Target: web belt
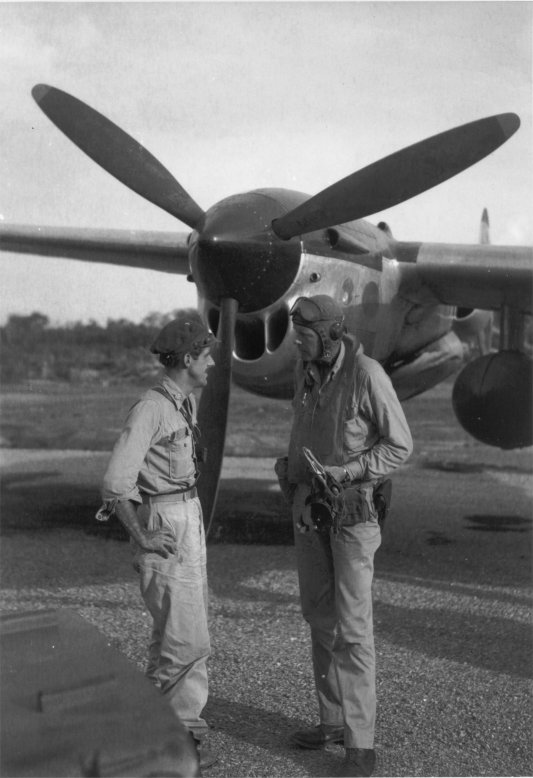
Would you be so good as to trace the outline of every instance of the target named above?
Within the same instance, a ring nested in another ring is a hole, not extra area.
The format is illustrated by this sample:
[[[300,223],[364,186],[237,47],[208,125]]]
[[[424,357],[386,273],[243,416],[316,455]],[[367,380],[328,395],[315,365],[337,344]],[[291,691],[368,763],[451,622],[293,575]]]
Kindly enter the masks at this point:
[[[197,497],[198,495],[196,486],[189,489],[170,493],[151,495],[143,494],[142,497],[143,504],[148,504],[160,502],[166,502],[170,503],[175,502],[188,501]]]

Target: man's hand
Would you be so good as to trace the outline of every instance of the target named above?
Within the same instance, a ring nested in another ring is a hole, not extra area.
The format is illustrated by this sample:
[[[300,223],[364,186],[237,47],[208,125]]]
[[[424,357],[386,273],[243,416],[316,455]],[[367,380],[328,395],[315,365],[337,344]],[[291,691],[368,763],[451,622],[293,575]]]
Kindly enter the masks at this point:
[[[145,531],[142,536],[142,540],[139,544],[144,551],[149,552],[156,553],[166,559],[172,554],[175,554],[177,550],[176,542],[172,534],[167,530],[155,530],[153,531]]]
[[[116,509],[116,515],[127,530],[129,534],[143,551],[148,552],[156,553],[166,559],[177,551],[177,545],[173,535],[169,529],[153,530],[146,530],[144,521],[140,521],[137,510],[138,506],[132,501],[117,502]]]

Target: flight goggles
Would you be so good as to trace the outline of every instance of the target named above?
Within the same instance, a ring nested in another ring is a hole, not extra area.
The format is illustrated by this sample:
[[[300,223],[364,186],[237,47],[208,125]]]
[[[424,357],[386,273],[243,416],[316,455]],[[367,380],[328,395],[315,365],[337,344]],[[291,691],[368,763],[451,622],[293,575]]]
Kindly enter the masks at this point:
[[[291,309],[289,314],[295,324],[299,324],[305,326],[311,326],[316,323],[320,322],[337,321],[342,322],[344,317],[342,313],[331,298],[321,296],[319,300],[305,297],[297,298]]]

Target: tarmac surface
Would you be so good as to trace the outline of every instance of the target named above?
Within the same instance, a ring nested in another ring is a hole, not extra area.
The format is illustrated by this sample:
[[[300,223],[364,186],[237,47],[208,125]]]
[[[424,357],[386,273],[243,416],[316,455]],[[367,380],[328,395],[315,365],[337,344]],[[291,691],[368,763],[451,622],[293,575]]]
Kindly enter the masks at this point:
[[[502,452],[448,438],[429,440],[393,478],[393,506],[377,556],[374,592],[378,677],[377,776],[533,776],[531,681],[531,540],[532,506],[531,451]],[[269,459],[226,458],[217,513],[209,540],[210,622],[213,652],[210,662],[210,697],[205,714],[210,726],[209,744],[218,754],[219,762],[203,774],[212,778],[251,776],[334,776],[344,753],[339,746],[320,753],[291,749],[286,738],[292,729],[315,724],[317,714],[310,668],[308,630],[301,617],[290,527]],[[109,454],[101,452],[2,449],[2,466],[2,578],[0,601],[3,610],[69,607],[99,628],[114,646],[142,668],[150,625],[140,599],[127,545],[94,525],[92,518],[98,505],[98,488]]]

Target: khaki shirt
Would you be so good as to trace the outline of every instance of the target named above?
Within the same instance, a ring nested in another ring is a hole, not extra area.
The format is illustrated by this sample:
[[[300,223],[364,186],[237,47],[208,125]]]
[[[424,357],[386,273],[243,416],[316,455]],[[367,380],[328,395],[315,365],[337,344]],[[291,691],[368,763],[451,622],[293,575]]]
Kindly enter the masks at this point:
[[[130,409],[122,431],[114,447],[104,478],[102,496],[106,504],[111,507],[120,501],[142,502],[142,494],[152,495],[169,493],[194,486],[197,476],[192,431],[183,413],[180,409],[187,398],[177,385],[165,374],[159,385],[169,393],[173,401],[151,389]],[[189,399],[192,421],[196,422],[196,406],[194,394],[190,394]]]

